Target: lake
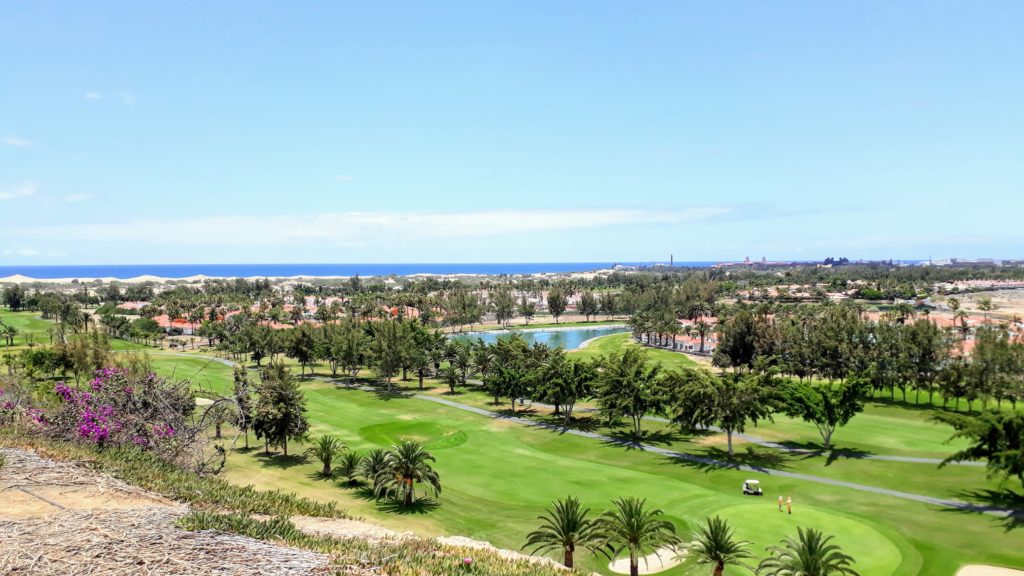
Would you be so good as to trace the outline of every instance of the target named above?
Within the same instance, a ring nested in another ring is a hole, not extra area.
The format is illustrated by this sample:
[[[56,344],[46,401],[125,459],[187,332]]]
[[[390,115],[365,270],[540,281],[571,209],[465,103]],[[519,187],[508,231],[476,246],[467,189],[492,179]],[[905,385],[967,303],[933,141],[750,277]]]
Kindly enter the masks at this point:
[[[628,331],[628,328],[621,326],[607,327],[552,329],[530,331],[524,330],[519,332],[529,345],[538,342],[546,344],[550,347],[562,347],[567,350],[577,349],[583,342],[594,338]],[[511,336],[512,332],[506,331],[495,331],[457,335],[451,336],[457,339],[474,341],[480,339],[489,344],[495,343],[498,338]]]

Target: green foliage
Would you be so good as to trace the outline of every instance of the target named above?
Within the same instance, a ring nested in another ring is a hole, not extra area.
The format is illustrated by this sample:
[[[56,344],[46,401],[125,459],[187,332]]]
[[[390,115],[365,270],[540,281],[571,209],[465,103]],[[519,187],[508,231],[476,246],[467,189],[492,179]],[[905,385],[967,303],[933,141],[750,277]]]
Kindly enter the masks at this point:
[[[710,517],[693,532],[693,540],[689,549],[689,554],[699,564],[711,564],[715,566],[715,574],[721,574],[726,566],[736,566],[748,568],[742,561],[753,557],[748,548],[751,542],[735,539],[733,530],[725,519],[716,516]]]
[[[744,432],[748,423],[757,424],[760,420],[770,419],[776,404],[773,379],[768,373],[744,375],[726,373],[717,376],[700,369],[684,369],[675,373],[667,373],[664,384],[670,397],[669,408],[673,421],[692,429],[716,425],[727,433],[729,455],[733,454],[733,433]]]
[[[335,473],[345,479],[347,484],[352,485],[356,484],[361,471],[361,467],[363,462],[363,455],[351,450],[346,450],[339,455],[338,464],[335,469]]]
[[[950,462],[965,461],[986,460],[989,473],[1018,478],[1024,486],[1024,414],[1017,412],[1011,413],[987,411],[975,416],[946,413],[938,413],[933,419],[951,425],[956,431],[952,438],[964,438],[970,441],[973,445],[946,458],[942,466]]]
[[[820,531],[810,528],[806,529],[798,527],[798,539],[787,538],[781,545],[767,548],[771,556],[762,560],[755,571],[758,576],[859,576],[852,566],[855,560],[842,552],[840,546],[830,543],[833,537],[823,535]]]
[[[345,563],[345,574],[352,569],[352,558],[359,558],[358,566],[366,571],[394,576],[422,576],[426,574],[464,574],[472,576],[563,576],[567,573],[555,567],[519,560],[510,560],[493,551],[445,546],[430,540],[417,539],[387,540],[372,543],[362,539],[310,535],[299,531],[287,518],[279,517],[261,520],[244,513],[219,514],[210,512],[194,511],[178,520],[178,525],[184,529],[193,531],[210,530],[241,535],[266,541],[288,545],[330,555]]]
[[[863,411],[864,407],[863,401],[867,387],[866,381],[856,377],[835,385],[831,384],[789,383],[782,393],[782,411],[792,417],[796,417],[815,425],[821,435],[824,450],[831,450],[831,439],[837,428],[845,425],[857,414]]]
[[[339,456],[345,448],[345,445],[335,437],[327,435],[321,435],[311,447],[306,450],[304,454],[313,457],[323,464],[321,475],[325,477],[329,477],[333,475],[333,469],[332,464],[335,458]]]
[[[666,546],[678,545],[680,541],[676,534],[676,527],[672,522],[662,519],[663,513],[660,509],[652,509],[646,505],[646,499],[628,497],[613,500],[614,509],[606,512],[599,518],[599,529],[603,544],[609,548],[613,557],[624,551],[628,552],[630,560],[630,572],[632,576],[637,576],[639,558]]]
[[[305,415],[306,411],[304,394],[283,364],[273,363],[261,374],[261,383],[258,389],[258,398],[253,414],[253,430],[257,437],[264,440],[268,448],[272,445],[282,447],[286,457],[289,440],[297,440],[304,437],[309,426]]]
[[[555,318],[557,323],[560,317],[566,310],[568,302],[566,294],[559,288],[553,288],[548,292],[547,299],[547,305],[549,313]]]
[[[382,465],[374,477],[374,493],[379,498],[387,498],[399,503],[404,507],[411,506],[415,501],[415,484],[425,484],[438,496],[442,490],[439,476],[430,464],[437,459],[419,443],[412,441],[403,441],[385,454]]]
[[[180,469],[134,447],[126,447],[101,451],[87,446],[35,437],[0,436],[0,445],[24,446],[35,450],[45,457],[58,460],[78,462],[90,462],[94,468],[114,476],[128,483],[196,507],[220,508],[255,514],[292,516],[299,515],[335,518],[352,518],[346,511],[339,509],[334,502],[319,502],[279,490],[258,490],[250,486],[240,487],[214,476],[199,476],[192,472]]]
[[[615,352],[603,361],[599,377],[598,399],[602,412],[611,419],[630,417],[632,424],[633,437],[640,437],[642,418],[649,413],[660,409],[664,403],[663,392],[659,385],[661,364],[648,364],[646,352],[638,348],[629,348],[620,354]]]
[[[563,564],[570,569],[574,566],[574,553],[577,548],[583,547],[595,552],[608,553],[602,545],[600,526],[596,520],[588,518],[589,509],[585,509],[575,497],[570,496],[554,502],[551,509],[546,510],[544,514],[537,518],[543,522],[539,528],[528,534],[526,543],[522,549],[530,548],[532,554],[559,549],[563,554]]]

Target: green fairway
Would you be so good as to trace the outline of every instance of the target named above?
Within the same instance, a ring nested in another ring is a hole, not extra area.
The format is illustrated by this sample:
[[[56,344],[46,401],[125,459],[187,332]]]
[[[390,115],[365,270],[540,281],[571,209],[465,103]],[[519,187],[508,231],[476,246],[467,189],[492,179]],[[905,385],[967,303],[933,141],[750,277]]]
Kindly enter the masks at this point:
[[[51,321],[42,319],[38,312],[13,312],[6,310],[0,310],[0,319],[5,325],[14,327],[18,332],[13,341],[13,347],[23,346],[31,342],[38,344],[50,343],[48,329],[54,325]]]
[[[601,355],[605,356],[614,352],[621,352],[628,348],[641,346],[631,338],[630,333],[622,333],[595,338],[584,348],[571,351],[569,353],[580,358],[592,358]],[[686,367],[695,367],[699,364],[682,353],[656,348],[646,348],[650,361],[659,362],[666,368],[671,369]]]
[[[953,431],[949,426],[941,425],[928,421],[931,411],[913,411],[879,403],[868,403],[864,413],[858,415],[846,426],[839,429],[834,438],[835,447],[841,450],[845,449],[870,453],[930,457],[944,457],[968,445],[964,439],[949,441]],[[820,447],[821,438],[813,424],[777,415],[773,422],[763,422],[755,429],[750,430],[751,434],[767,439],[797,446]]]
[[[0,352],[21,350],[30,343],[39,345],[50,344],[50,336],[49,331],[56,323],[42,318],[38,312],[11,312],[7,310],[0,310],[0,319],[6,326],[12,326],[19,331],[13,342],[13,346],[9,348],[5,345],[0,344]],[[112,350],[138,350],[151,349],[151,347],[119,339],[111,338],[110,345]]]
[[[158,375],[179,380],[184,379],[190,380],[196,389],[217,394],[228,395],[232,393],[233,385],[233,368],[211,359],[199,357],[188,357],[169,353],[151,352],[150,357],[154,372]]]
[[[1020,533],[1004,530],[1001,519],[974,513],[956,513],[920,503],[823,484],[692,464],[572,435],[525,427],[518,423],[485,417],[418,399],[385,397],[317,381],[304,383],[313,435],[332,433],[357,450],[386,446],[400,439],[416,439],[427,443],[435,454],[444,489],[437,507],[425,506],[410,514],[389,513],[360,491],[317,477],[318,463],[297,457],[264,456],[261,449],[231,455],[226,474],[233,481],[262,487],[289,489],[320,499],[337,500],[352,511],[397,530],[410,530],[422,535],[456,534],[487,540],[501,547],[519,549],[527,532],[536,526],[535,518],[553,499],[573,493],[594,510],[606,510],[612,497],[643,496],[666,512],[690,540],[687,528],[709,515],[719,514],[733,522],[739,536],[755,542],[754,552],[762,557],[764,547],[796,533],[796,525],[815,527],[834,535],[845,551],[855,557],[861,575],[926,574],[949,576],[964,562],[1024,565],[1024,553],[1017,544]],[[921,479],[935,472],[935,467],[900,463],[901,489],[917,493]],[[743,497],[739,486],[748,476],[761,478],[766,492],[765,498]],[[794,515],[778,514],[773,500],[779,495],[794,497]],[[848,472],[868,471],[883,463],[859,461],[831,465],[849,465]],[[584,567],[606,573],[606,562],[579,554]],[[683,574],[684,566],[664,573]],[[292,455],[301,453],[301,446],[292,446]],[[969,473],[984,478],[976,468]],[[849,481],[867,481],[855,476]]]

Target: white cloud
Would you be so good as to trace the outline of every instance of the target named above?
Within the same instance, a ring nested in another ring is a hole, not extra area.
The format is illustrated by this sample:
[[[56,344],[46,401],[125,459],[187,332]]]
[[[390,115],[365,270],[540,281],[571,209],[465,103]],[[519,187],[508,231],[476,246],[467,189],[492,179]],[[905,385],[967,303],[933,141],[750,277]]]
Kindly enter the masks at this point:
[[[84,98],[88,100],[98,100],[102,97],[100,93],[96,92],[88,92],[84,94]]]
[[[28,140],[12,136],[4,138],[4,143],[11,146],[20,147],[30,147],[34,145],[33,141]]]
[[[66,202],[73,203],[80,202],[90,200],[94,198],[94,196],[90,194],[71,194],[63,196]]]
[[[36,193],[37,187],[35,183],[31,182],[27,182],[9,189],[0,189],[0,200],[12,200],[32,196]]]
[[[336,177],[335,175],[335,180],[344,182],[348,182],[353,180],[352,176],[348,175],[337,175]]]
[[[16,237],[68,241],[114,241],[214,245],[262,246],[322,244],[341,247],[365,245],[373,241],[409,242],[435,238],[473,238],[516,235],[633,225],[665,225],[704,221],[728,215],[732,209],[725,207],[708,206],[673,210],[622,209],[608,208],[467,211],[463,212],[360,212],[275,216],[226,216],[173,220],[138,220],[126,222],[14,228],[11,233]]]
[[[128,106],[134,106],[136,103],[136,99],[133,93],[125,91],[118,93],[122,103]]]
[[[19,256],[28,257],[35,256],[39,255],[39,252],[33,249],[25,248],[15,250],[7,249],[3,250],[3,255],[8,256]]]

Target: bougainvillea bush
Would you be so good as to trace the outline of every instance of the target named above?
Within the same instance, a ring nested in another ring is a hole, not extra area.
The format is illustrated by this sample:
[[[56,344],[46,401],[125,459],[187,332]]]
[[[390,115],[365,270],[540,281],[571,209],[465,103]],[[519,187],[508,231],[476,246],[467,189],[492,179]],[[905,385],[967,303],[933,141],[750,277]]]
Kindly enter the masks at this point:
[[[81,385],[58,382],[53,389],[55,400],[40,417],[41,423],[47,434],[65,440],[73,440],[94,445],[100,449],[128,446],[170,455],[175,454],[196,438],[196,427],[191,423],[196,401],[185,383],[176,383],[151,374],[133,375],[121,368],[105,368],[95,372],[92,380]]]

